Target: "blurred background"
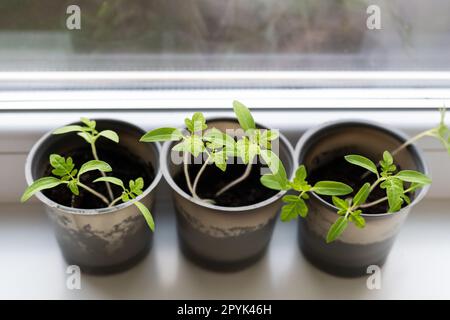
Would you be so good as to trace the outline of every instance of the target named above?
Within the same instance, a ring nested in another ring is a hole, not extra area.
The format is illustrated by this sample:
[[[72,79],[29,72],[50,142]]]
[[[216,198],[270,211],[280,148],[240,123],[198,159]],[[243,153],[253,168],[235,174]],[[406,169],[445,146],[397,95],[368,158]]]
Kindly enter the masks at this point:
[[[0,5],[0,71],[43,71],[66,70],[76,71],[169,70],[399,70],[450,70],[450,59],[447,58],[450,44],[450,1],[434,0],[333,0],[182,0],[1,0]],[[366,26],[366,7],[372,3],[381,7],[382,30],[368,30]],[[66,9],[71,3],[81,7],[81,30],[66,30]]]

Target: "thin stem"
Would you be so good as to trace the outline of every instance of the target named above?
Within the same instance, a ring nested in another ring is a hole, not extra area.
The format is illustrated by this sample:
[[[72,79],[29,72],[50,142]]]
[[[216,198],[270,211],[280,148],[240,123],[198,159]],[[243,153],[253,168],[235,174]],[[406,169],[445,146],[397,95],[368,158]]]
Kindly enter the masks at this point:
[[[409,139],[400,146],[393,151],[392,150],[392,155],[395,155],[402,150],[411,144],[424,137],[433,134],[435,130],[435,128],[428,130],[421,133]]]
[[[372,202],[360,205],[359,208],[365,208],[373,206],[383,202],[389,199],[388,198],[387,196]],[[409,188],[402,193],[405,194],[406,194],[414,190],[414,188]]]
[[[197,186],[201,176],[205,170],[207,166],[209,163],[210,157],[211,159],[211,154],[209,154],[206,160],[202,166],[197,174],[193,184],[192,191],[193,195],[195,198],[199,198],[196,192]]]
[[[112,207],[120,201],[122,197],[120,196],[118,197],[111,202],[108,207]]]
[[[95,143],[95,139],[91,144],[92,153],[95,160],[99,161],[99,159],[96,148]],[[114,197],[111,187],[109,183],[105,181],[106,186],[109,198],[110,198],[110,201],[113,201]],[[106,177],[106,174],[102,171],[100,171],[102,176],[105,177]]]
[[[99,198],[109,206],[110,203],[106,197],[89,187],[78,181],[78,185]]]
[[[189,191],[190,191],[193,197],[195,197],[195,193],[192,186],[189,174],[188,166],[188,162],[189,158],[188,159],[189,153],[185,152],[184,153],[184,171],[185,177]]]
[[[231,182],[218,191],[215,195],[215,197],[217,197],[234,186],[238,184],[243,181],[250,175],[252,167],[252,161],[249,161],[245,171],[242,176]]]
[[[434,128],[420,133],[413,137],[409,139],[390,153],[394,156],[411,144],[426,136],[433,135],[436,129],[437,128]],[[367,177],[370,173],[370,171],[366,171],[361,177],[361,179],[363,179]],[[378,162],[377,167],[378,169],[380,165]]]

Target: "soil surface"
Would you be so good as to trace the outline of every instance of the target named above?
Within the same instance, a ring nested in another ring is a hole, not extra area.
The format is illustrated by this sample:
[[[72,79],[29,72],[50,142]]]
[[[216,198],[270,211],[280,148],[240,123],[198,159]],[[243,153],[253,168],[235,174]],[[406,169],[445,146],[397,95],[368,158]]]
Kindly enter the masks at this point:
[[[366,182],[372,183],[376,180],[376,176],[372,173],[367,175],[364,179],[360,179],[367,171],[365,169],[347,162],[343,156],[342,157],[338,157],[312,171],[309,175],[309,181],[311,185],[319,181],[325,180],[329,180],[342,182],[352,187],[354,191],[351,195],[353,197]],[[388,212],[388,201],[364,209],[362,213],[371,214],[379,214]],[[367,203],[377,200],[386,196],[386,191],[377,186],[368,197]],[[332,202],[331,197],[325,196],[320,196],[331,204]],[[375,164],[377,159],[371,159]],[[397,169],[400,170],[400,168],[397,164]]]
[[[260,183],[261,171],[262,166],[258,163],[253,165],[251,172],[249,177],[220,195],[219,197],[215,198],[215,193],[229,183],[242,175],[246,169],[246,165],[242,164],[228,164],[225,173],[217,168],[214,164],[208,165],[200,179],[196,190],[199,197],[203,199],[214,199],[215,205],[227,207],[234,207],[250,205],[258,203],[267,199],[278,193],[278,191],[266,188]],[[183,169],[174,178],[177,185],[187,193],[190,194],[186,182]],[[201,164],[191,164],[189,167],[189,174],[193,184],[197,172],[201,169]]]
[[[144,190],[150,185],[155,176],[154,168],[150,162],[146,163],[140,158],[135,157],[129,150],[121,146],[115,146],[114,149],[104,148],[99,148],[98,153],[99,159],[108,163],[112,167],[113,171],[105,174],[122,179],[122,180],[127,187],[130,179],[144,178]],[[80,195],[75,197],[66,185],[61,185],[55,188],[43,191],[46,196],[52,200],[62,205],[75,208],[90,209],[104,208],[106,205],[102,200],[79,187]],[[59,154],[64,157],[72,157],[76,168],[79,169],[83,163],[93,159],[90,147],[83,147],[67,152]],[[80,181],[108,198],[106,186],[104,182],[93,183],[94,180],[102,176],[98,170],[88,172],[82,175]],[[115,198],[121,195],[122,189],[118,186],[110,184]],[[54,176],[51,172],[53,168],[49,164],[43,176]]]

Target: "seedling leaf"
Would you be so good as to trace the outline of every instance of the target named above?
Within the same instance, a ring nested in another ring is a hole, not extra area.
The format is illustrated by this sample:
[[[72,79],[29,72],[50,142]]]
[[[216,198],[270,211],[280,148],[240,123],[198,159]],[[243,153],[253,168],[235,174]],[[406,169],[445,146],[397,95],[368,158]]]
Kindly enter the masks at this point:
[[[65,182],[62,181],[54,177],[44,177],[39,179],[38,179],[32,183],[29,187],[27,187],[23,194],[21,198],[21,202],[25,202],[26,201],[30,198],[36,193],[43,190],[53,188]]]
[[[348,225],[348,221],[346,217],[340,216],[336,221],[331,227],[328,232],[326,240],[327,243],[330,243],[337,239],[340,235],[344,232]]]
[[[159,128],[148,132],[141,137],[140,141],[143,142],[151,142],[172,141],[177,141],[183,138],[181,131],[175,128]]]
[[[134,203],[144,217],[148,225],[153,232],[155,228],[155,224],[152,216],[150,212],[146,206],[140,202],[136,201]]]
[[[378,172],[377,167],[374,162],[367,158],[363,156],[357,155],[347,155],[346,157],[345,155],[345,160],[350,163],[364,168],[369,171],[377,175],[378,175]]]
[[[352,192],[353,190],[351,187],[343,183],[334,181],[320,181],[315,184],[311,190],[320,195],[335,196],[339,196],[346,195]]]
[[[241,127],[246,131],[250,129],[256,129],[256,125],[254,120],[250,112],[250,111],[245,105],[238,101],[233,101],[233,108],[237,118]]]

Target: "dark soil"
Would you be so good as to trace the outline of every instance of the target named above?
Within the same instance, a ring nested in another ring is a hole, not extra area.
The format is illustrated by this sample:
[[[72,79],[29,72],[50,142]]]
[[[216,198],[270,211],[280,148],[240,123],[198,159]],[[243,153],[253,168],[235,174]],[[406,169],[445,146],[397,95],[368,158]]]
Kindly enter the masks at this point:
[[[235,207],[255,204],[265,200],[279,192],[265,187],[260,183],[261,171],[262,166],[258,163],[253,165],[250,176],[245,180],[231,188],[216,198],[214,197],[216,192],[229,183],[242,175],[246,169],[246,165],[242,164],[228,164],[225,172],[223,172],[214,165],[208,165],[200,179],[197,189],[198,196],[203,199],[211,199],[215,201],[215,205],[227,207]],[[190,194],[186,182],[183,169],[174,178],[177,185],[187,193]],[[191,164],[189,167],[189,174],[193,184],[197,172],[201,169],[201,164]]]
[[[129,180],[141,177],[144,179],[144,186],[143,190],[149,186],[155,177],[154,169],[151,163],[146,163],[141,159],[136,157],[126,148],[119,146],[115,146],[114,149],[104,148],[98,148],[98,155],[101,160],[107,162],[112,167],[113,171],[105,174],[122,179],[122,180],[127,187]],[[50,199],[62,205],[70,207],[85,209],[94,209],[106,207],[106,204],[97,197],[79,187],[80,195],[75,197],[65,185],[61,185],[55,188],[42,192]],[[62,153],[59,155],[66,157],[70,156],[74,160],[75,168],[79,169],[83,163],[93,159],[90,147],[85,147],[72,150],[69,152]],[[91,182],[102,176],[99,171],[90,171],[81,176],[81,182],[108,197],[108,193],[106,188],[106,184],[101,182],[95,183]],[[115,198],[121,195],[122,189],[114,185],[111,186]],[[52,168],[49,164],[43,176],[52,176]]]
[[[373,183],[376,179],[375,174],[370,174],[362,180],[361,177],[367,172],[364,168],[348,163],[342,155],[321,166],[312,171],[309,175],[309,181],[311,185],[319,181],[326,180],[338,181],[345,183],[353,188],[354,192],[350,196],[354,196],[366,182]],[[362,213],[371,214],[388,213],[388,201],[364,209]],[[386,191],[382,189],[379,186],[374,189],[368,198],[367,203],[377,200],[386,196]],[[332,203],[331,197],[325,196],[320,196],[328,202]],[[377,163],[376,159],[370,159],[376,163]],[[400,168],[397,164],[397,167],[400,171]]]

